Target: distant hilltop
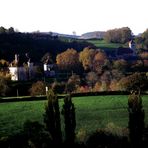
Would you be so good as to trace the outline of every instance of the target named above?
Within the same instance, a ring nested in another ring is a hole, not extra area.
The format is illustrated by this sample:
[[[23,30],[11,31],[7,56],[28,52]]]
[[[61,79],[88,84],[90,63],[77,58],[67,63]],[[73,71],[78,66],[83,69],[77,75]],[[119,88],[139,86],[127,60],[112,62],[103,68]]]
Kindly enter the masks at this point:
[[[44,34],[49,34],[53,36],[56,36],[69,38],[84,39],[100,39],[104,38],[105,32],[106,31],[92,31],[94,32],[89,32],[85,33],[80,36],[76,35],[63,34],[54,32],[41,32]]]
[[[106,31],[93,31],[95,32],[90,32],[82,34],[80,37],[80,39],[100,39],[104,38],[105,32]]]
[[[74,38],[78,39],[82,36],[75,35],[65,34],[54,32],[38,32],[40,33],[49,35],[47,34],[50,34],[52,36],[64,37],[69,38]]]
[[[47,35],[50,34],[52,36],[65,37],[66,38],[81,39],[87,40],[88,39],[103,39],[105,35],[106,31],[94,31],[92,32],[88,32],[81,35],[69,34],[63,34],[65,33],[61,34],[63,33],[51,32],[38,32],[36,33],[47,34]],[[136,36],[141,36],[141,33],[137,34],[139,35],[133,35]]]

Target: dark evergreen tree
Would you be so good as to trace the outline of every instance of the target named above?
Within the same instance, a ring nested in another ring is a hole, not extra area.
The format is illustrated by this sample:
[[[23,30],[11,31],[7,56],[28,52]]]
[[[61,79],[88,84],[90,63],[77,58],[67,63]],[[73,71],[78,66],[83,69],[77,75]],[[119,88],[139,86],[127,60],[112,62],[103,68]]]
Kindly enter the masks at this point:
[[[129,120],[128,127],[129,125],[129,134],[131,143],[134,148],[138,147],[139,148],[142,142],[142,139],[144,127],[144,111],[142,107],[142,99],[140,95],[140,91],[138,90],[133,90],[129,96],[128,101]]]
[[[63,117],[64,115],[65,125],[65,139],[66,143],[70,144],[74,143],[75,135],[76,122],[75,115],[75,108],[73,102],[72,104],[71,96],[69,95],[64,98],[64,103],[62,111]]]
[[[45,108],[44,121],[44,122],[46,126],[47,131],[51,134],[52,139],[55,145],[56,144],[58,145],[62,143],[62,138],[61,125],[60,114],[59,107],[59,103],[57,97],[52,90],[49,90],[47,94],[48,103]]]

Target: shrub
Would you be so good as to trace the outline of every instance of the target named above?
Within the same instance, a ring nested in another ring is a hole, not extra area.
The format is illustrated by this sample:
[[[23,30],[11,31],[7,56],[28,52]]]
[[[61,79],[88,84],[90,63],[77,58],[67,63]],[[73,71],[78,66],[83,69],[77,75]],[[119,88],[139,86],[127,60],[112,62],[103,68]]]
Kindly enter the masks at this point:
[[[54,93],[58,94],[62,94],[65,90],[65,84],[66,83],[62,82],[61,83],[56,81],[54,82],[53,82],[51,87]]]
[[[76,135],[76,140],[80,143],[84,143],[87,137],[87,131],[84,129],[80,129]]]
[[[114,135],[122,137],[124,136],[128,136],[129,133],[128,128],[122,128],[118,126],[111,122],[107,124],[105,128],[105,131],[108,132],[112,133]]]
[[[36,81],[38,82],[32,84],[32,86],[29,91],[30,91],[30,95],[32,96],[41,95],[45,95],[46,93],[45,87],[46,87],[44,82],[40,81]]]
[[[93,90],[96,91],[100,91],[101,87],[101,82],[97,81],[99,82],[96,82],[94,87]]]
[[[79,75],[77,75],[73,74],[68,80],[66,87],[66,92],[75,92],[78,88],[80,84],[80,79]]]
[[[24,124],[24,126],[22,134],[24,134],[25,140],[26,138],[28,142],[27,142],[29,147],[41,148],[46,145],[46,146],[52,143],[51,137],[49,133],[45,131],[44,126],[39,123],[36,121],[31,121],[27,120]]]
[[[9,88],[8,87],[7,82],[4,78],[0,77],[0,94],[1,96],[5,96]]]
[[[129,145],[127,137],[120,137],[116,136],[109,132],[107,132],[103,130],[99,130],[91,134],[88,138],[86,142],[86,147],[89,148],[124,148],[129,147]]]
[[[86,85],[84,86],[79,86],[77,89],[78,92],[83,93],[90,92],[90,90],[88,86]]]

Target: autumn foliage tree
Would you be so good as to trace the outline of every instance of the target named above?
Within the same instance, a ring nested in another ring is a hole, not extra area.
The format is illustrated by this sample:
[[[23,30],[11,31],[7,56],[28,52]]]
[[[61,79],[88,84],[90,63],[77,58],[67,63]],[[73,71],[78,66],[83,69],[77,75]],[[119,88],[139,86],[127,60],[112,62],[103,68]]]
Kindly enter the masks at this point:
[[[80,64],[79,61],[79,56],[76,50],[71,48],[72,49],[67,49],[67,50],[61,53],[56,56],[56,61],[59,68],[59,69],[69,71],[76,71],[78,68]]]
[[[105,66],[109,66],[110,65],[108,59],[107,55],[106,54],[103,50],[99,49],[92,49],[88,47],[86,48],[84,48],[83,51],[81,51],[79,55],[79,59],[83,66],[84,70],[89,71],[94,71],[98,73],[99,74],[101,74]]]
[[[89,72],[88,74],[87,72],[86,79],[88,85],[88,87],[89,85],[92,90],[94,86],[98,79],[98,77],[96,73],[94,72]]]
[[[119,85],[120,79],[123,79],[121,78],[125,77],[122,71],[121,71],[117,69],[113,69],[111,72],[110,86],[109,86],[111,91],[119,91],[120,89]]]
[[[5,96],[9,89],[7,82],[7,81],[4,77],[0,77],[0,96]]]
[[[119,90],[118,87],[118,81],[117,80],[113,80],[111,81],[109,86],[111,91],[118,91]]]
[[[4,69],[4,68],[8,67],[9,63],[9,62],[3,59],[1,59],[0,62],[0,70]]]
[[[136,88],[136,89],[139,88],[140,90],[144,90],[146,88],[147,84],[147,79],[146,74],[142,73],[137,73],[137,72],[133,74],[125,77],[121,78],[119,82],[119,86],[120,90],[124,90],[129,91]]]
[[[87,47],[82,50],[84,51],[81,51],[79,55],[79,59],[83,66],[84,70],[92,70],[93,68],[93,63],[94,57],[96,53],[95,50],[88,47]]]
[[[37,82],[32,84],[32,86],[29,91],[30,91],[30,95],[32,96],[41,95],[45,95],[46,91],[45,93],[45,83],[42,81],[37,81]]]
[[[69,93],[76,91],[80,84],[80,80],[81,82],[79,75],[73,74],[68,80],[68,81],[66,85],[66,92],[70,92]]]
[[[132,33],[130,29],[131,28],[125,27],[123,27],[121,28],[109,30],[105,33],[104,39],[108,42],[117,43],[125,43],[131,39],[132,37]]]
[[[147,51],[148,47],[148,29],[144,31],[140,36],[136,37],[135,41],[136,43],[136,48],[141,49],[146,49]]]
[[[0,62],[0,77],[5,78],[3,79],[10,80],[11,78],[11,76],[8,69],[9,63],[9,62],[3,59],[1,59]]]
[[[107,56],[105,52],[101,50],[97,50],[93,60],[93,70],[99,74],[101,74],[106,64],[107,60]],[[109,63],[108,64],[109,66]]]
[[[148,59],[148,52],[145,51],[145,52],[140,53],[139,55],[141,59]]]
[[[110,71],[105,71],[101,76],[100,78],[102,83],[101,87],[102,91],[108,91],[110,82],[111,82],[111,75]]]
[[[127,61],[123,59],[120,59],[113,61],[113,68],[123,72],[125,72],[128,65]]]

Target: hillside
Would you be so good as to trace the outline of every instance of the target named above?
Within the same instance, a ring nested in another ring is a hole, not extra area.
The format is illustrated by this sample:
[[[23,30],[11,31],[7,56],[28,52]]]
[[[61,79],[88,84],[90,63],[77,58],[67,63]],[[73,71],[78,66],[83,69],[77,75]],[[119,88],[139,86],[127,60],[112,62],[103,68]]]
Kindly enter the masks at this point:
[[[16,53],[20,55],[20,56],[26,54],[24,53],[29,53],[30,57],[35,60],[33,61],[35,62],[39,62],[44,55],[45,53],[50,52],[54,59],[57,54],[62,52],[68,49],[69,48],[73,48],[79,51],[83,49],[85,47],[94,45],[89,42],[82,40],[76,41],[78,40],[70,38],[64,39],[62,39],[62,37],[50,35],[51,34],[41,33],[22,33],[17,32],[13,33],[0,33],[0,59],[4,59],[10,61],[14,60],[14,56]]]
[[[94,39],[91,40],[90,38],[88,41],[87,39],[87,42],[92,44],[97,48],[102,49],[106,52],[108,56],[110,56],[114,57],[116,53],[117,48],[122,47],[126,48],[129,47],[125,44],[115,43],[109,43],[104,40]]]
[[[126,45],[117,43],[109,43],[104,40],[94,39],[90,40],[87,40],[87,42],[91,43],[98,48],[105,49],[113,49],[118,48],[122,46],[122,47],[126,47]]]
[[[105,31],[96,31],[92,32],[89,32],[85,33],[80,36],[80,39],[100,39],[104,38]]]

